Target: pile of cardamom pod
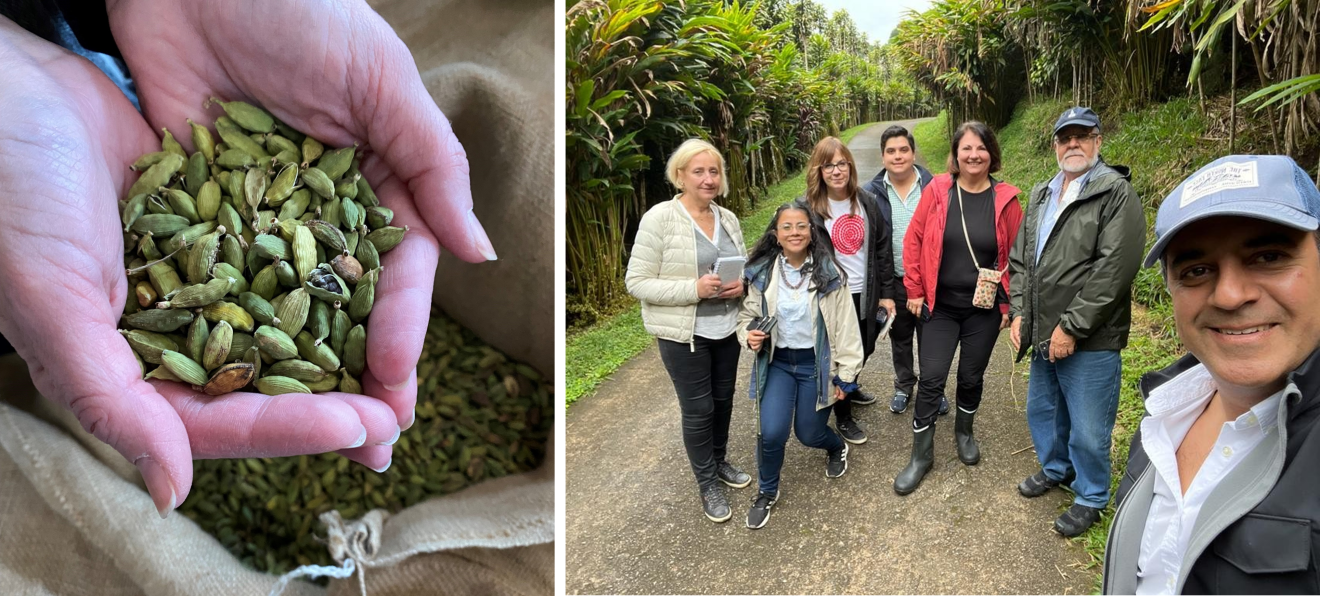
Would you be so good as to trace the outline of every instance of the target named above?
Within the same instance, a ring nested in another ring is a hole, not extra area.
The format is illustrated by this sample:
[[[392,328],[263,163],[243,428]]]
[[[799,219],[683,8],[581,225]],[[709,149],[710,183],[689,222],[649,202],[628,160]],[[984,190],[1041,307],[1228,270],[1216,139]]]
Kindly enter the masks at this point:
[[[124,231],[129,293],[120,329],[138,357],[146,378],[185,382],[210,395],[221,395],[251,386],[268,395],[333,391],[362,393],[360,378],[365,367],[366,324],[381,273],[380,256],[401,243],[407,228],[391,227],[392,211],[380,205],[370,185],[359,172],[355,146],[327,150],[322,143],[283,124],[261,108],[239,101],[218,102],[226,114],[214,122],[220,143],[208,128],[188,120],[195,152],[189,156],[166,128],[161,151],[144,154],[131,167],[142,172],[120,204]]]

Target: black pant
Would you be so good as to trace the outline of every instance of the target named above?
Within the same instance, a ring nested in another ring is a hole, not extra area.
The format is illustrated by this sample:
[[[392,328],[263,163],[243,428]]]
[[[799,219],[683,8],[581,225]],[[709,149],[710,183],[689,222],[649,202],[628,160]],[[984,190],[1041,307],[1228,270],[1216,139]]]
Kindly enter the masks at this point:
[[[682,419],[683,440],[688,457],[699,486],[705,488],[717,482],[717,465],[725,460],[740,347],[735,333],[719,341],[695,336],[693,345],[658,339],[660,354],[677,393]]]
[[[861,293],[852,293],[852,298],[854,307],[858,320],[864,354],[863,365],[868,357],[873,353],[878,333],[867,333],[867,319],[865,315],[865,310],[861,304]],[[848,420],[852,418],[852,407],[851,398],[860,393],[860,389],[856,392],[848,395],[843,399],[834,403],[833,410],[838,420]],[[860,372],[856,381],[860,384]],[[828,374],[829,371],[823,371],[822,374]],[[878,332],[878,326],[874,331]]]
[[[919,361],[921,372],[914,415],[914,428],[923,428],[937,419],[940,399],[944,392],[956,347],[962,346],[957,374],[956,405],[966,411],[975,411],[979,406],[982,395],[985,371],[998,336],[1001,317],[999,309],[981,309],[970,305],[954,306],[938,301],[931,317],[922,327],[919,348]]]
[[[895,379],[894,388],[911,396],[914,391],[917,379],[914,367],[913,341],[915,335],[920,342],[921,319],[906,309],[907,296],[902,277],[896,277],[894,285],[896,293],[895,297],[896,309],[895,319],[889,333]]]

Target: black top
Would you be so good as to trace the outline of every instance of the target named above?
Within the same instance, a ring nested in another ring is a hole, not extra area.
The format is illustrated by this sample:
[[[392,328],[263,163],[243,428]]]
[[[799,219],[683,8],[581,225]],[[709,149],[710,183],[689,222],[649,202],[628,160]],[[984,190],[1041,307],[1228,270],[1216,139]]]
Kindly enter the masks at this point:
[[[956,186],[951,192],[943,240],[943,253],[937,279],[936,303],[956,307],[970,307],[978,276],[977,266],[974,262],[968,249],[968,237],[976,254],[976,261],[984,268],[996,268],[997,246],[994,223],[994,193],[993,185],[982,192],[972,193],[962,190],[962,203],[966,210],[966,223],[967,237],[964,236],[963,223]]]

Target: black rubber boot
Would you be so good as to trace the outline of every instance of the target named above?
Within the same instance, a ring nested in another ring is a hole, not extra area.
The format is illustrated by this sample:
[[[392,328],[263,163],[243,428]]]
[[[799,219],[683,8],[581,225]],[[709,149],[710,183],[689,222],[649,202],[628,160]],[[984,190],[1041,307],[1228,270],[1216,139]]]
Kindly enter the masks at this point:
[[[933,449],[935,426],[932,424],[919,431],[913,430],[913,445],[910,463],[899,473],[894,482],[894,491],[900,495],[907,495],[915,490],[933,465]]]
[[[959,408],[956,413],[954,432],[958,457],[965,465],[976,465],[980,459],[979,446],[973,434],[973,425],[975,413],[968,413]]]

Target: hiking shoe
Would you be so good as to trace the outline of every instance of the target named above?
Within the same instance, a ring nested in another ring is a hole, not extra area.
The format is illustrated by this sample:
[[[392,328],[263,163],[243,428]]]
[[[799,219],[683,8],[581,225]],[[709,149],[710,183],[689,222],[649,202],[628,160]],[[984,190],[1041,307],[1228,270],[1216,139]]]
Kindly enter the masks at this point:
[[[717,475],[719,479],[727,485],[733,488],[746,488],[752,481],[750,475],[724,460],[717,465]]]
[[[939,408],[937,413],[941,416],[947,415],[950,410],[949,402],[946,396],[941,396]]]
[[[859,390],[851,394],[847,398],[855,405],[869,405],[873,404],[877,401],[876,397],[860,390]]]
[[[908,393],[901,391],[896,391],[891,400],[890,409],[894,414],[901,414],[907,409],[910,396]]]
[[[731,518],[731,511],[723,485],[717,483],[701,490],[701,497],[705,514],[710,520],[719,523],[725,522]]]
[[[868,438],[865,432],[857,421],[852,419],[846,419],[837,421],[836,428],[844,440],[850,443],[857,444],[862,444],[867,442]]]
[[[1037,497],[1062,484],[1067,484],[1068,480],[1062,481],[1056,481],[1048,477],[1043,469],[1022,481],[1018,486],[1018,490],[1021,495],[1025,497],[1032,498]]]
[[[841,476],[846,472],[847,466],[847,456],[849,449],[849,445],[845,442],[841,450],[829,453],[827,465],[826,476],[830,478],[837,478]]]
[[[1074,503],[1070,508],[1056,519],[1054,523],[1054,530],[1066,537],[1072,538],[1080,535],[1099,520],[1101,515],[1101,509],[1094,508]]]
[[[759,493],[748,512],[746,525],[750,529],[758,529],[764,526],[769,520],[772,506],[776,503],[779,495],[778,491],[773,495],[763,492]]]

